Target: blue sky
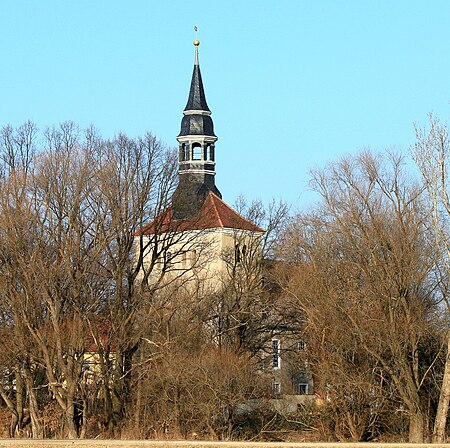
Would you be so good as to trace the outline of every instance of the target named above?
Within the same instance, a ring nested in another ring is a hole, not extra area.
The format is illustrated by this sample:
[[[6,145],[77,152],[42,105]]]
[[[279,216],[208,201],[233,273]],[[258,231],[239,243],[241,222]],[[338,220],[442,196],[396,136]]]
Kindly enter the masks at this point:
[[[0,73],[0,124],[18,125],[31,118],[41,129],[69,119],[85,127],[92,123],[106,136],[112,136],[121,130],[135,137],[149,130],[171,146],[175,146],[183,109],[186,103],[194,58],[194,24],[199,24],[200,61],[207,98],[219,140],[217,144],[217,183],[226,201],[232,204],[238,195],[260,199],[283,198],[299,210],[311,203],[312,195],[308,191],[308,170],[367,147],[379,150],[389,147],[407,150],[414,140],[414,123],[425,125],[429,111],[447,121],[450,116],[450,0],[403,1],[247,0],[169,0],[76,0],[0,0],[0,47],[2,66]]]

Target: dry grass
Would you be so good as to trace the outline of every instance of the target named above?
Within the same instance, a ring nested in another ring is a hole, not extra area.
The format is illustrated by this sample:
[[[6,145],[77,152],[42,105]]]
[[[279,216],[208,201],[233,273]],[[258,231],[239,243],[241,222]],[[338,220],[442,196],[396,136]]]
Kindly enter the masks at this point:
[[[125,440],[48,440],[0,439],[0,448],[52,448],[56,447],[65,448],[83,448],[87,447],[108,448],[118,447],[131,448],[140,448],[144,447],[149,448],[424,448],[432,446],[434,448],[450,448],[450,444],[437,444],[433,445],[427,444],[387,443],[318,443],[314,442],[302,443],[282,443],[260,442],[216,442],[194,441],[163,441],[143,440],[139,441]]]

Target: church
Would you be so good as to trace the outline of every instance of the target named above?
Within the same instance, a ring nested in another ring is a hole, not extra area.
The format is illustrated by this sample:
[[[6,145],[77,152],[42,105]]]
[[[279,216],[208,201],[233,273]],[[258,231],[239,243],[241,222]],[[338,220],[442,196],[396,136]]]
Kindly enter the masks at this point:
[[[180,132],[177,138],[179,144],[178,161],[178,185],[172,196],[171,206],[139,231],[138,235],[143,235],[147,240],[143,244],[150,249],[144,256],[143,270],[148,270],[150,283],[160,282],[164,276],[163,284],[174,281],[185,284],[196,280],[196,286],[216,293],[221,287],[221,280],[230,264],[239,264],[259,250],[260,243],[264,230],[242,216],[222,200],[222,195],[215,183],[216,167],[216,143],[218,138],[215,134],[210,110],[207,103],[200,69],[198,49],[200,42],[195,40],[195,60],[187,103],[183,113]],[[161,249],[155,258],[154,244],[158,244]]]

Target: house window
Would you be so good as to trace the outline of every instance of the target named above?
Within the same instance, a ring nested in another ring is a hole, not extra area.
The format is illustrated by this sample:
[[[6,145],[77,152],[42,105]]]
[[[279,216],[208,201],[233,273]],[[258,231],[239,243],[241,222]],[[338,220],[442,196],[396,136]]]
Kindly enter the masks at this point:
[[[272,368],[275,369],[279,369],[281,364],[280,353],[280,340],[276,339],[272,339],[272,352],[271,356],[272,360]]]
[[[281,383],[274,381],[272,383],[272,388],[274,395],[280,395],[281,393]]]
[[[308,384],[306,383],[299,382],[294,384],[294,394],[299,395],[304,395],[308,394]]]
[[[297,342],[297,350],[300,351],[306,350],[306,342],[302,341],[298,341],[300,342]]]

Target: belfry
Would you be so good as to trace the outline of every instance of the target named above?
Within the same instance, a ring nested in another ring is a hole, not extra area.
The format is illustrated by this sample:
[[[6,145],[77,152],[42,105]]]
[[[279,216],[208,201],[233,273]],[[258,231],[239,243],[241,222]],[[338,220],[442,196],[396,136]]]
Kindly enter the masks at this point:
[[[179,184],[172,197],[172,210],[174,219],[191,219],[199,212],[210,191],[220,198],[223,198],[215,183],[215,144],[217,137],[214,133],[214,128],[210,110],[207,103],[203,85],[199,63],[198,49],[200,42],[195,39],[195,60],[188,100],[183,113],[180,132],[177,138],[179,145]]]

